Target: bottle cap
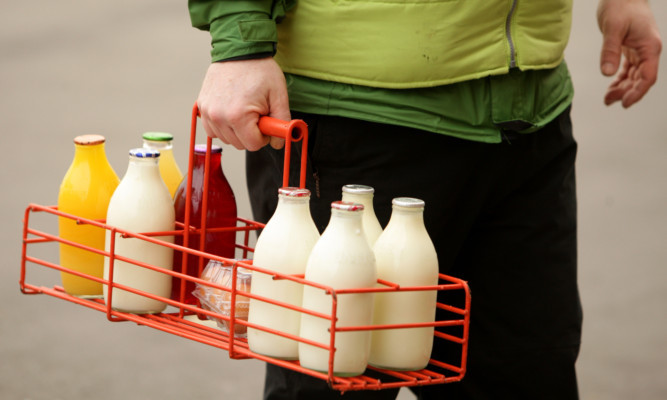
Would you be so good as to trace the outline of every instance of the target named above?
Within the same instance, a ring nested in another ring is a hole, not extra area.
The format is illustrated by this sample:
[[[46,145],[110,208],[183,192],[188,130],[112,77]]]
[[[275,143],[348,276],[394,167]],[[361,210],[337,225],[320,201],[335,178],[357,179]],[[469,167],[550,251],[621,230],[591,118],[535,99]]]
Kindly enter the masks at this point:
[[[139,158],[157,158],[160,156],[160,152],[158,150],[142,148],[134,148],[129,151],[130,156],[136,157]]]
[[[364,210],[364,206],[362,204],[344,201],[335,201],[331,203],[331,208],[333,209],[345,211],[355,212],[362,211]]]
[[[311,194],[310,190],[305,188],[291,187],[281,187],[278,191],[279,194],[284,196],[291,197],[307,197],[311,196]]]
[[[205,154],[207,150],[207,145],[205,144],[196,144],[194,148],[194,152],[200,154]],[[217,145],[212,144],[211,147],[211,154],[221,153],[222,151],[222,147]]]
[[[93,145],[100,144],[105,142],[105,137],[101,135],[93,134],[89,134],[85,135],[82,135],[75,137],[74,142],[75,144],[80,145]]]
[[[346,193],[357,194],[373,194],[374,192],[374,188],[370,186],[357,184],[350,184],[343,186],[342,191]]]
[[[425,202],[421,199],[406,197],[399,197],[392,200],[392,205],[409,208],[425,208]]]
[[[157,141],[172,141],[173,139],[173,135],[169,133],[163,132],[145,132],[142,136],[144,140]]]

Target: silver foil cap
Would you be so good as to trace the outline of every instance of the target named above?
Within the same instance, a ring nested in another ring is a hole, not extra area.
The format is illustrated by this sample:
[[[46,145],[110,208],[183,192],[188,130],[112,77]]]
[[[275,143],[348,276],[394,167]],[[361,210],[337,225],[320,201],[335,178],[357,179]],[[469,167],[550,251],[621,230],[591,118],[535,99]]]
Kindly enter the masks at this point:
[[[421,199],[406,197],[399,197],[392,200],[392,205],[401,207],[410,208],[425,208],[425,202]]]
[[[374,192],[374,188],[370,186],[357,184],[349,184],[343,186],[342,190],[344,193],[359,194],[373,194]]]

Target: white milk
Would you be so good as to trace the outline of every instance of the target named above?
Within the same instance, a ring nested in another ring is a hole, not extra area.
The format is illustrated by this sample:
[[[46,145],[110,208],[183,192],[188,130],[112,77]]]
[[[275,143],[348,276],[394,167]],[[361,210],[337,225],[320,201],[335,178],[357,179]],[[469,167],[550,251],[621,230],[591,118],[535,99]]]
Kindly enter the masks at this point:
[[[131,149],[128,168],[125,175],[111,198],[107,213],[107,224],[119,228],[138,233],[165,231],[174,230],[175,215],[170,193],[161,178],[158,166],[159,151],[149,149]],[[131,263],[114,260],[113,282],[125,285],[156,295],[168,298],[170,294],[172,277]],[[115,254],[160,267],[168,270],[172,270],[173,249],[134,238],[123,238],[117,232],[115,240]],[[119,289],[114,288],[112,295],[112,308],[121,311],[136,313],[159,313],[166,307],[165,303]],[[104,279],[109,279],[109,258],[105,256]],[[108,252],[110,245],[110,231],[107,231],[105,245]],[[173,236],[155,237],[173,244]],[[104,285],[104,300],[108,300],[108,286]]]
[[[342,200],[344,201],[362,204],[364,207],[362,222],[365,235],[370,247],[372,248],[383,230],[375,214],[373,204],[374,188],[365,185],[349,184],[342,187]]]
[[[320,236],[311,216],[309,207],[310,193],[309,189],[289,188],[279,188],[279,201],[275,213],[266,225],[258,239],[255,249],[253,264],[265,268],[288,275],[305,273],[306,264],[312,248]],[[250,299],[248,322],[289,334],[299,335],[301,313],[290,309],[254,299]],[[251,293],[300,307],[302,301],[303,285],[286,279],[274,280],[271,275],[253,271],[252,278]],[[250,351],[280,359],[298,359],[298,342],[281,336],[256,329],[249,328],[247,337]]]
[[[313,249],[307,265],[305,276],[307,280],[330,286],[335,289],[369,288],[375,286],[376,280],[375,258],[366,240],[362,226],[363,205],[341,201],[332,203],[332,213],[330,221],[322,236]],[[371,331],[336,332],[333,374],[341,376],[355,376],[363,373],[367,365],[370,348]],[[372,323],[373,293],[337,295],[337,327],[369,325]],[[330,331],[332,321],[302,313],[300,336],[328,346],[330,342]],[[330,351],[303,343],[299,343],[299,357],[301,366],[317,371],[328,372]],[[332,311],[332,296],[327,294],[321,289],[305,285],[303,296],[303,308],[330,315]]]
[[[393,200],[393,211],[388,225],[375,244],[374,251],[377,264],[378,278],[397,283],[402,287],[438,285],[438,262],[435,249],[424,226],[423,218],[424,202],[418,199],[408,198],[397,198]],[[434,327],[410,328],[373,330],[372,341],[369,364],[380,368],[399,370],[416,370],[425,368],[429,361],[433,342]],[[418,323],[434,322],[435,318],[437,291],[416,291],[377,293],[375,299],[374,324],[382,325],[387,324]]]

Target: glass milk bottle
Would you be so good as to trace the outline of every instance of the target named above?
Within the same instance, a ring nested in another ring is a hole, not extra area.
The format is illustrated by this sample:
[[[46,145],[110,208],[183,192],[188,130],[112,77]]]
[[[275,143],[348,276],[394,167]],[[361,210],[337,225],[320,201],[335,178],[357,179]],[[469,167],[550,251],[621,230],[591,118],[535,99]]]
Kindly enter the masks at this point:
[[[435,248],[425,228],[423,219],[424,201],[412,198],[395,198],[392,202],[393,209],[389,223],[375,244],[374,251],[377,264],[378,278],[396,283],[403,287],[426,286],[438,285],[438,262]],[[429,327],[416,328],[382,329],[373,331],[369,364],[379,368],[398,370],[416,370],[425,368],[430,358],[433,343],[434,327]],[[413,323],[429,323],[435,320],[437,291],[413,291],[377,293],[375,298],[374,325]]]
[[[173,152],[173,134],[162,132],[147,132],[143,134],[143,147],[160,151],[159,163],[158,163],[161,176],[173,198],[176,191],[183,178],[183,175],[175,159]]]
[[[276,211],[266,225],[259,237],[255,248],[253,265],[285,274],[304,274],[310,252],[320,236],[310,214],[309,204],[311,192],[307,189],[285,187],[278,190],[279,199]],[[248,322],[295,335],[299,334],[301,313],[293,310],[254,299],[250,299]],[[303,288],[302,284],[283,279],[275,280],[269,275],[253,271],[251,293],[259,295],[295,306],[301,306]],[[248,338],[249,349],[257,353],[281,359],[298,359],[298,342],[290,339],[256,329],[248,328]]]
[[[342,200],[362,204],[364,207],[362,222],[365,235],[370,247],[373,248],[375,242],[382,232],[382,228],[375,214],[373,206],[374,188],[365,185],[349,184],[342,187]]]
[[[158,166],[159,151],[139,148],[130,150],[129,164],[125,175],[111,198],[107,215],[107,224],[136,233],[173,231],[175,226],[174,209],[169,191],[160,177]],[[116,259],[114,263],[113,282],[124,285],[159,296],[167,298],[170,296],[172,276]],[[173,249],[136,238],[123,238],[116,232],[115,239],[115,254],[169,270],[172,268]],[[157,313],[163,311],[166,306],[163,302],[116,288],[114,288],[111,301],[112,308],[121,311],[136,313]],[[105,257],[104,278],[109,279],[109,259]],[[174,236],[159,236],[153,238],[172,243]],[[110,244],[110,231],[107,231],[105,248],[109,252]],[[104,299],[108,301],[108,286],[104,284]]]
[[[335,289],[369,288],[375,286],[377,280],[374,255],[364,235],[362,224],[363,205],[355,203],[337,201],[332,203],[332,211],[330,222],[312,251],[307,264],[305,276],[306,280],[329,286]],[[333,364],[333,373],[338,376],[354,376],[362,374],[366,368],[370,349],[371,331],[359,331],[337,332],[335,336],[335,352]],[[371,325],[373,310],[373,294],[369,293],[337,294],[336,327]],[[329,346],[331,320],[302,313],[300,337]],[[299,359],[302,366],[316,371],[327,372],[329,368],[329,350],[299,342]],[[329,315],[332,313],[332,296],[320,288],[304,285],[303,308]]]
[[[212,144],[209,162],[209,170],[206,226],[207,230],[213,228],[236,227],[237,209],[235,197],[231,187],[223,172],[221,163],[222,147]],[[190,217],[190,225],[199,228],[201,224],[203,201],[204,172],[207,144],[196,144],[194,150],[194,157]],[[219,232],[208,232],[205,237],[204,252],[228,258],[234,258],[235,248],[236,230]],[[176,221],[183,223],[185,219],[187,180],[183,178],[174,196],[174,205]],[[199,278],[199,257],[188,254],[186,274]],[[196,304],[196,300],[194,295],[195,285],[193,281],[186,281],[183,301],[187,304]],[[172,283],[171,299],[180,301],[181,287],[181,279],[174,277]],[[178,251],[174,253],[173,271],[182,272],[183,253]],[[200,236],[196,234],[190,234],[188,240],[188,248],[200,250]],[[175,239],[176,244],[183,245],[183,236],[178,235]],[[203,260],[204,267],[208,260]]]
[[[74,139],[75,151],[73,160],[60,185],[58,200],[58,210],[88,219],[105,220],[110,199],[120,180],[107,160],[104,147],[105,139],[102,135],[81,135]],[[99,278],[103,277],[104,256],[96,253],[60,243],[59,247],[60,253],[60,265],[69,269]],[[59,217],[59,237],[104,251],[105,230],[88,224],[78,224],[72,219]],[[87,298],[102,296],[102,284],[70,273],[61,272],[62,285],[67,293],[75,296]]]

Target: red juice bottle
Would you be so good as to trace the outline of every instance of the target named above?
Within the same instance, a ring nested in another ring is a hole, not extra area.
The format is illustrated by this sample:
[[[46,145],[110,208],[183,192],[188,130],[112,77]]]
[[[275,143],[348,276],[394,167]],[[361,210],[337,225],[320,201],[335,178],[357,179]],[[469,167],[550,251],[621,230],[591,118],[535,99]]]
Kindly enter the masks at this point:
[[[234,258],[236,232],[232,230],[220,232],[208,232],[211,228],[236,227],[237,209],[234,193],[222,170],[221,162],[222,148],[216,145],[212,145],[209,163],[209,176],[206,223],[205,252],[228,258]],[[206,144],[196,144],[194,151],[190,220],[190,225],[197,228],[201,227]],[[174,196],[174,204],[176,221],[183,223],[185,219],[187,175],[178,187]],[[199,277],[199,256],[188,255],[186,275]],[[196,304],[196,299],[192,293],[195,289],[195,283],[187,280],[183,302],[187,304]],[[182,279],[173,277],[171,299],[180,301],[181,283]],[[183,252],[174,251],[173,270],[177,272],[182,272]],[[200,250],[200,235],[191,233],[188,240],[188,248]],[[175,239],[175,244],[182,245],[184,237],[179,235]],[[204,259],[203,266],[209,261]]]

